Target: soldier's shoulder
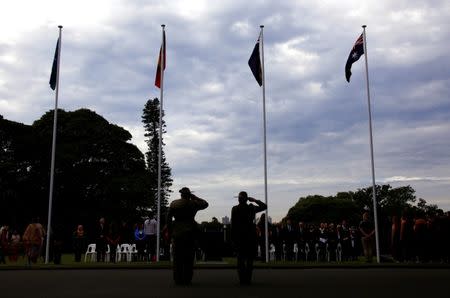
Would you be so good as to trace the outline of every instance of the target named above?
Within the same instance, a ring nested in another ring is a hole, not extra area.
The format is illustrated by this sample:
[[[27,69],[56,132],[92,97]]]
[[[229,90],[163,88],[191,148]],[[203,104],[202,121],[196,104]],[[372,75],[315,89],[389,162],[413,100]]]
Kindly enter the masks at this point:
[[[169,206],[170,207],[176,207],[180,206],[181,203],[182,205],[183,201],[182,199],[177,199],[173,201],[172,201]]]

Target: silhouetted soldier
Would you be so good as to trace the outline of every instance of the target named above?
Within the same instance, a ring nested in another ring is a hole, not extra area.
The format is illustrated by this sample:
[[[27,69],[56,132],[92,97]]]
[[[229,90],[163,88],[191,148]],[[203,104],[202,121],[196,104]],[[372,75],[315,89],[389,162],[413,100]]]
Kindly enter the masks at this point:
[[[246,192],[242,191],[238,195],[239,204],[232,208],[231,219],[231,235],[233,243],[237,251],[237,260],[239,279],[241,284],[250,284],[251,282],[253,266],[253,261],[255,257],[256,247],[256,235],[255,214],[266,209],[268,207],[264,203],[248,196]],[[247,201],[258,204],[256,206],[252,204],[247,204]]]
[[[197,211],[205,209],[208,207],[208,203],[204,200],[192,194],[188,187],[183,187],[180,191],[181,199],[175,200],[170,204],[167,219],[167,227],[172,240],[173,250],[173,274],[174,280],[177,285],[188,285],[191,283],[193,275],[193,269],[196,234],[197,234],[197,224],[194,219]]]

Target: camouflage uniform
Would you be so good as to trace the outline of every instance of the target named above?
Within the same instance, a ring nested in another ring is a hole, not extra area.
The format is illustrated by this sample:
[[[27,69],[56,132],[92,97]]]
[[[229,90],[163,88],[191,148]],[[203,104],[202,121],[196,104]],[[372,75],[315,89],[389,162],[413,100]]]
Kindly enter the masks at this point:
[[[184,188],[180,190],[183,198],[173,201],[169,206],[167,222],[169,233],[171,235],[173,251],[173,275],[175,283],[183,285],[190,284],[192,279],[195,247],[195,240],[197,232],[197,224],[194,219],[197,211],[202,210],[208,207],[208,203],[204,200],[197,197],[190,193],[189,188]]]

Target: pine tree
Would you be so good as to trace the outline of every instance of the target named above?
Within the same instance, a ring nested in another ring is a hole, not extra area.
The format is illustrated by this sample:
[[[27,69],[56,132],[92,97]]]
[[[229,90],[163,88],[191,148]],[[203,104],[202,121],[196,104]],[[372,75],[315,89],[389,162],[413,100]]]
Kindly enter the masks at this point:
[[[150,207],[156,215],[157,209],[158,163],[159,143],[159,113],[160,103],[158,97],[147,101],[143,110],[142,121],[144,125],[145,131],[146,142],[148,146],[148,150],[145,154],[146,160],[146,165],[149,177],[149,195],[153,200]],[[166,160],[163,148],[164,148],[164,141],[162,143],[161,174],[161,198],[160,202],[161,210],[161,221],[163,221],[168,207],[168,198],[171,191],[170,188],[172,185],[171,169]],[[165,134],[165,121],[162,119],[162,134]],[[164,110],[161,115],[164,119]]]

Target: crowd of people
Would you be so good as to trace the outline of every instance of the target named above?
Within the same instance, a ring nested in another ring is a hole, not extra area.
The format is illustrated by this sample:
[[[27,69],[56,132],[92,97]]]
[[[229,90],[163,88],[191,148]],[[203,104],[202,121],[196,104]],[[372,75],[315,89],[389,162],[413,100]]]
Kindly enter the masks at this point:
[[[135,244],[136,250],[136,254],[135,261],[156,261],[156,248],[157,222],[154,217],[147,217],[146,219],[131,226],[127,222],[123,221],[120,225],[114,222],[107,224],[102,216],[93,232],[95,234],[88,237],[85,231],[83,225],[78,225],[73,237],[73,245],[76,262],[80,262],[82,256],[86,251],[90,240],[94,242],[97,262],[102,262],[107,261],[115,263],[117,259],[118,248],[120,244]],[[109,256],[109,260],[105,259]]]
[[[15,228],[11,233],[8,225],[3,225],[0,229],[0,263],[6,264],[6,257],[8,257],[10,262],[17,262],[19,255],[23,252],[27,259],[27,264],[36,263],[41,253],[46,233],[44,227],[39,223],[39,219],[33,219],[31,223],[26,228],[22,236],[18,232]]]
[[[289,219],[281,223],[270,225],[269,232],[269,240],[270,246],[276,260],[299,261],[350,261],[355,260],[360,256],[364,256],[367,262],[371,262],[376,254],[375,247],[375,227],[367,212],[365,212],[360,223],[356,225],[351,225],[345,220],[335,224],[323,222],[316,224],[300,222],[296,223]],[[427,215],[419,213],[411,216],[406,213],[400,217],[392,215],[389,225],[379,226],[379,234],[385,236],[380,239],[382,254],[391,256],[394,262],[450,262],[450,211],[445,214],[437,214]],[[263,214],[257,224],[258,244],[258,249],[261,260],[265,260],[265,218]]]
[[[374,224],[366,211],[360,223],[350,224],[346,220],[336,223],[306,223],[302,221],[294,222],[290,218],[276,224],[269,224],[269,253],[272,260],[299,261],[353,261],[364,255],[367,262],[372,262],[375,255],[375,233]],[[388,255],[396,262],[450,262],[450,211],[445,214],[427,215],[423,214],[395,216],[390,217],[390,224],[379,225],[381,255]],[[98,262],[116,262],[116,248],[121,243],[135,244],[136,248],[133,261],[156,261],[157,220],[151,216],[133,224],[122,221],[119,225],[115,222],[107,223],[104,218],[100,218],[95,228],[91,228],[88,234],[81,223],[74,229],[71,246],[75,262],[81,262],[89,244],[96,243],[96,258]],[[20,256],[25,256],[27,264],[36,263],[39,258],[45,255],[46,230],[36,217],[25,229],[23,233],[6,225],[0,226],[0,264],[5,264],[7,257],[11,263],[17,262]],[[265,262],[265,214],[262,214],[256,225],[257,241],[256,254]],[[51,255],[52,261],[59,264],[63,248],[61,231],[55,228],[52,232]],[[163,245],[168,244],[161,239]]]
[[[91,232],[87,233],[83,224],[78,224],[72,236],[71,243],[75,262],[81,262],[89,244],[95,243],[96,249],[95,249],[97,261],[105,261],[116,262],[116,254],[118,245],[124,243],[136,245],[136,255],[135,260],[140,261],[156,261],[156,238],[157,220],[152,217],[148,217],[132,226],[123,221],[120,225],[115,222],[107,224],[104,218],[100,218],[95,228],[90,230]],[[47,232],[43,225],[39,222],[39,218],[34,218],[26,228],[23,234],[20,234],[17,229],[10,231],[9,225],[4,225],[0,227],[0,264],[6,264],[7,257],[11,263],[16,263],[21,255],[25,258],[28,265],[36,263],[40,257],[44,258]],[[51,240],[50,244],[51,260],[56,264],[60,264],[63,247],[67,247],[63,241],[71,238],[64,235],[60,227],[54,227],[51,232]],[[107,254],[110,259],[106,260]]]

